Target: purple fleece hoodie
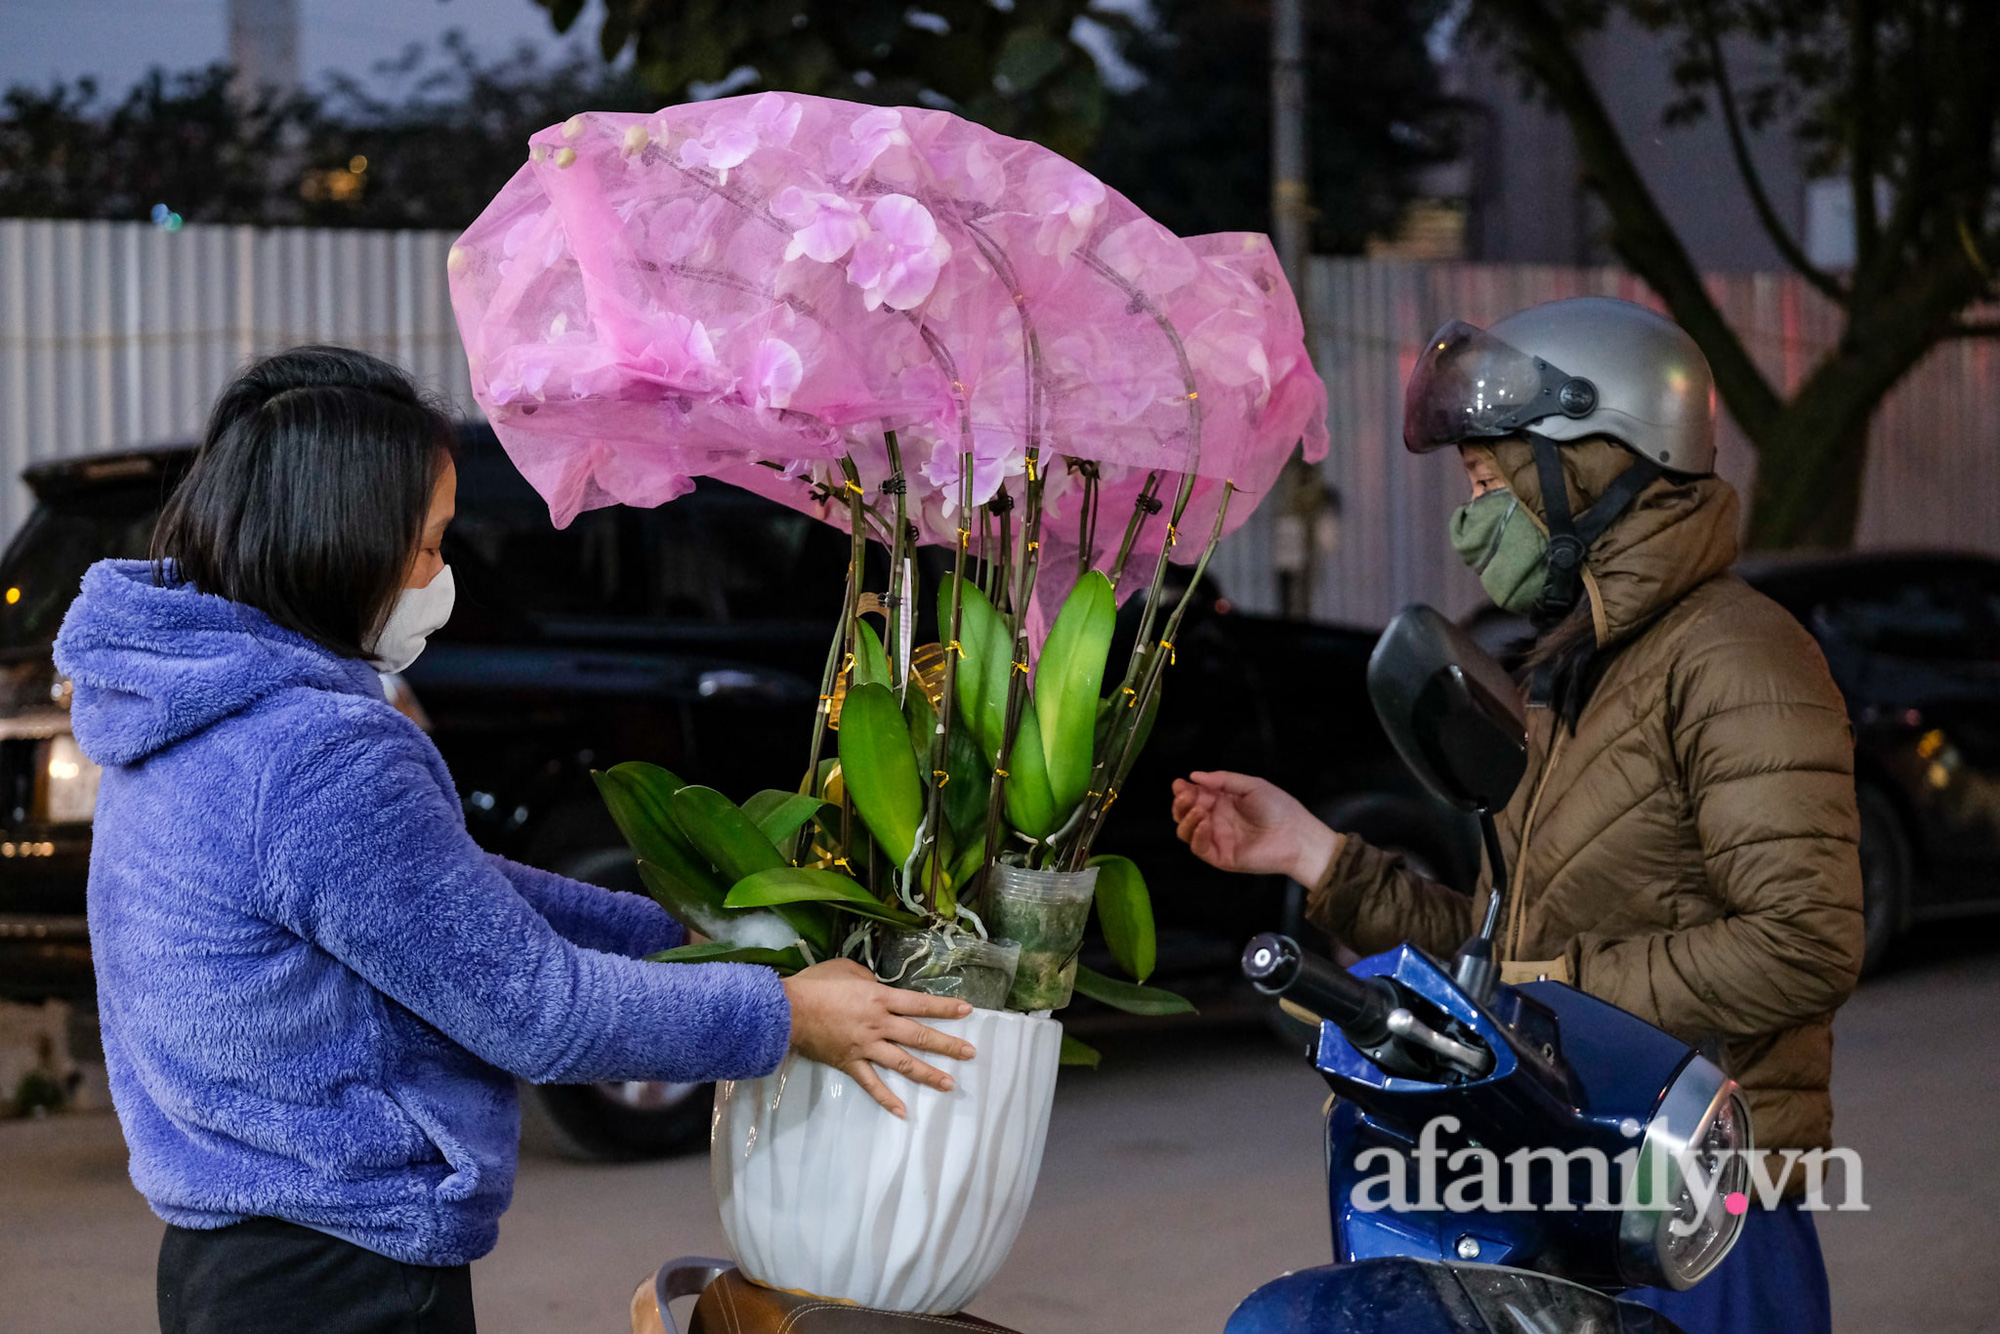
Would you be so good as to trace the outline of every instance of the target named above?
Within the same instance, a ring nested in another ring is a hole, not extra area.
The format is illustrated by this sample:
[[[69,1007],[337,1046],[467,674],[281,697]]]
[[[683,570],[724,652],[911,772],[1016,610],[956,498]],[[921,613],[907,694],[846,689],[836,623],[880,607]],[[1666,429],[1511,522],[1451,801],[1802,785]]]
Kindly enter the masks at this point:
[[[448,1266],[490,1251],[516,1172],[519,1117],[513,1075],[537,1082],[752,1077],[774,1069],[786,1050],[791,1015],[774,972],[742,965],[652,965],[635,957],[681,942],[682,929],[656,905],[490,857],[470,840],[448,771],[429,739],[386,702],[375,672],[277,627],[256,610],[179,585],[156,587],[149,563],[102,561],[88,572],[56,643],[55,662],[74,681],[73,726],[82,750],[103,767],[87,900],[110,1085],[131,1153],[131,1178],[161,1219],[197,1229],[268,1215],[315,1228],[405,1262]]]

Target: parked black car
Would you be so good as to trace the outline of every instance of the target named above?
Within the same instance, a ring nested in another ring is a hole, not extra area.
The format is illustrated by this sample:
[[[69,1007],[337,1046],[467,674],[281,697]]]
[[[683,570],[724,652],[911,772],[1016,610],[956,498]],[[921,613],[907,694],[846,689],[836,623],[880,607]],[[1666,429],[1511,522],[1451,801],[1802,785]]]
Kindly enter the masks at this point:
[[[1816,639],[1845,698],[1854,727],[1869,970],[1880,967],[1897,938],[1914,922],[2000,909],[2000,559],[1939,551],[1750,556],[1737,572],[1796,617]],[[1474,632],[1490,648],[1500,647],[1526,630],[1520,619],[1490,609],[1474,618]]]
[[[794,787],[809,739],[820,673],[843,593],[848,539],[825,524],[740,490],[713,484],[658,510],[590,510],[560,532],[484,426],[464,428],[457,519],[445,549],[459,590],[456,612],[406,677],[459,786],[472,836],[491,851],[614,888],[638,890],[632,859],[596,794],[589,771],[626,759],[647,758],[740,798],[761,787]],[[1168,784],[1190,768],[1235,768],[1270,776],[1346,827],[1410,851],[1447,878],[1465,884],[1477,873],[1477,838],[1411,781],[1379,730],[1362,684],[1372,633],[1244,615],[1205,586],[1183,624],[1154,736],[1126,787],[1103,848],[1130,854],[1148,871],[1161,932],[1161,980],[1196,990],[1224,985],[1245,937],[1300,915],[1300,887],[1221,876],[1197,861],[1173,838]],[[66,684],[55,674],[48,649],[85,568],[99,557],[145,555],[155,514],[192,455],[183,447],[43,465],[25,474],[39,504],[0,564],[0,991],[19,997],[91,994],[83,903],[96,772],[68,735]],[[540,1090],[535,1101],[574,1149],[602,1154],[664,1149],[702,1139],[707,1105],[696,1091],[639,1083]]]

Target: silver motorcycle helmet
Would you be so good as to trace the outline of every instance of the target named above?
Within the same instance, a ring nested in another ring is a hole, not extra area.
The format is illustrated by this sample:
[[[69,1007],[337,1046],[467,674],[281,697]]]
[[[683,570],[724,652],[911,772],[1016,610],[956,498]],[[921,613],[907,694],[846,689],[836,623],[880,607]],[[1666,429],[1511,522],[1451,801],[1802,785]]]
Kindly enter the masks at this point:
[[[1559,443],[1604,434],[1665,472],[1687,476],[1711,473],[1714,465],[1715,397],[1713,375],[1697,344],[1681,327],[1640,305],[1611,298],[1585,297],[1548,302],[1511,315],[1485,330],[1453,319],[1431,337],[1405,390],[1404,442],[1412,452],[1422,453],[1470,442],[1529,432]]]

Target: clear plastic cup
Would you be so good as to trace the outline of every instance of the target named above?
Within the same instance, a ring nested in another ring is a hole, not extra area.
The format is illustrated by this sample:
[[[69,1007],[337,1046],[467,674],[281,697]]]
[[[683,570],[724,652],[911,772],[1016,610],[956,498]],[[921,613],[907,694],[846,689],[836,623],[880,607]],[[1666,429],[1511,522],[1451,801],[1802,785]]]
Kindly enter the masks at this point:
[[[1003,866],[992,867],[982,905],[983,919],[991,934],[1020,943],[1020,958],[1006,1002],[1009,1009],[1030,1012],[1059,1009],[1071,999],[1078,954],[1091,907],[1097,875],[1094,867],[1071,873]]]
[[[1020,954],[1020,946],[1007,939],[982,940],[970,932],[946,932],[926,929],[889,932],[877,971],[884,982],[905,989],[966,1000],[976,1008],[1005,1009]]]

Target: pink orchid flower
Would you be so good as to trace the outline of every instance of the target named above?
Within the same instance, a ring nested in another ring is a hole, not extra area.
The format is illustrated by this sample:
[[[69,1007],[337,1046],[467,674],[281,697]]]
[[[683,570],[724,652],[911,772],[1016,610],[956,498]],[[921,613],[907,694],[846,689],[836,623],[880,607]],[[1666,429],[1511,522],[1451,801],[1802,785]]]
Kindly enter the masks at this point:
[[[620,357],[622,369],[631,377],[654,382],[667,387],[702,394],[727,393],[736,382],[717,358],[711,337],[703,323],[671,311],[659,315],[651,337],[641,349]]]
[[[791,186],[779,192],[771,201],[772,213],[795,229],[784,253],[784,260],[789,262],[803,256],[822,263],[834,263],[845,257],[868,232],[869,228],[858,205],[836,194]]]
[[[723,173],[743,163],[761,144],[788,145],[800,125],[803,107],[773,91],[757,98],[738,116],[717,116],[705,129],[699,139],[690,139],[682,145],[679,155],[680,165],[690,168],[704,167]]]
[[[895,108],[881,108],[857,116],[845,137],[834,138],[828,146],[829,163],[842,182],[851,183],[869,171],[883,155],[892,148],[910,145],[911,139],[903,124],[902,112]]]
[[[867,213],[870,230],[855,246],[846,272],[850,282],[861,288],[864,306],[871,311],[885,305],[894,310],[910,310],[922,304],[935,286],[943,266],[952,254],[950,243],[940,234],[931,212],[915,199],[892,193],[879,198]]]
[[[1025,472],[1025,444],[1013,431],[975,425],[972,432],[974,461],[970,504],[975,507],[989,502],[1008,479]],[[957,433],[953,431],[932,445],[929,457],[921,469],[922,476],[935,488],[941,501],[943,514],[948,518],[957,512],[962,488],[961,470],[963,458]]]
[[[1026,209],[1043,217],[1035,242],[1037,251],[1065,262],[1093,229],[1109,195],[1100,181],[1064,160],[1053,158],[1037,161],[1028,172],[1023,193]]]
[[[804,368],[800,354],[789,342],[773,337],[767,337],[761,341],[752,362],[749,378],[756,386],[755,403],[758,408],[777,410],[786,408],[803,380]]]

